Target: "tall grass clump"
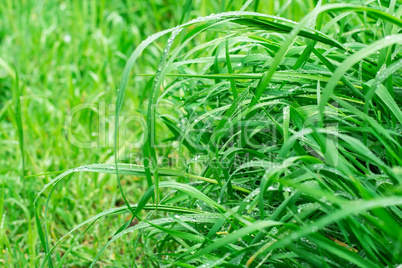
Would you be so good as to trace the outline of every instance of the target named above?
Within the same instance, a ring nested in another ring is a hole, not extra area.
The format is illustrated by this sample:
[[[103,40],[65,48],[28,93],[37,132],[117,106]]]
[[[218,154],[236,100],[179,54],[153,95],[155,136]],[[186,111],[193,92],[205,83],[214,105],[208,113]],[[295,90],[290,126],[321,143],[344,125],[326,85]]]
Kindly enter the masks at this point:
[[[97,225],[101,225],[103,217],[124,213],[129,216],[119,229],[111,231],[109,241],[100,247],[90,266],[95,265],[106,248],[111,247],[124,237],[132,234],[132,248],[126,254],[128,265],[152,267],[395,267],[402,262],[402,180],[401,111],[402,81],[401,77],[402,7],[398,1],[378,1],[360,5],[340,3],[323,4],[320,0],[312,10],[297,22],[283,17],[252,12],[252,1],[247,1],[240,11],[225,12],[195,19],[151,36],[138,46],[129,58],[121,79],[116,104],[116,118],[124,114],[125,93],[138,94],[144,102],[136,108],[144,123],[141,163],[94,164],[71,169],[56,177],[43,191],[58,184],[69,174],[77,172],[92,172],[116,174],[124,205],[91,216],[57,241],[49,242],[45,211],[43,216],[37,215],[38,229],[45,255],[42,265],[57,265],[52,257],[61,241],[73,234],[75,240],[64,253],[62,261],[66,260],[71,250],[80,243],[80,237]],[[131,73],[132,69],[144,50],[165,34],[169,37],[154,73]],[[122,178],[129,180],[131,176],[144,177],[148,186],[140,200],[135,200],[120,182]],[[146,80],[144,89],[127,86],[132,76]],[[119,125],[115,125],[115,160],[119,149]]]

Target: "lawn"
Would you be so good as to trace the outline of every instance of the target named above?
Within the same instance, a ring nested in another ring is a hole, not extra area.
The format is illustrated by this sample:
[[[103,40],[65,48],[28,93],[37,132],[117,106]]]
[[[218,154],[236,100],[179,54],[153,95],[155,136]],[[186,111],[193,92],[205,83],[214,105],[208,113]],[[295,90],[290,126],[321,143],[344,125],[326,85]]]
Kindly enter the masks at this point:
[[[398,1],[274,1],[117,0],[113,1],[3,0],[0,11],[0,267],[345,267],[400,267],[402,263],[402,19],[402,3]]]

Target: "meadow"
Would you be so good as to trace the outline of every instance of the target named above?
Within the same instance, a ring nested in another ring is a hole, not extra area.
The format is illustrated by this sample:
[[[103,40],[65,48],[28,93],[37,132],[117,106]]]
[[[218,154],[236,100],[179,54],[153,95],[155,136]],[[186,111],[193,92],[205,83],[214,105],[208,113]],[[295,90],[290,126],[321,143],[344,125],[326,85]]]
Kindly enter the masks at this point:
[[[399,0],[379,1],[293,0],[251,1],[158,0],[146,1],[124,0],[65,0],[2,0],[0,11],[0,267],[352,267],[400,267],[402,263],[402,50],[402,4]]]

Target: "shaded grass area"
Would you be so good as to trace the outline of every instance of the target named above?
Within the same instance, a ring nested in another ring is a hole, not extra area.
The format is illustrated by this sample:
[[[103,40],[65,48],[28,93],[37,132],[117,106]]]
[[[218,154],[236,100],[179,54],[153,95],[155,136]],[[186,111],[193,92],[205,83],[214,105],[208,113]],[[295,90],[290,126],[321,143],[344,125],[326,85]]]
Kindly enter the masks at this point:
[[[124,1],[78,2],[8,1],[1,9],[0,63],[2,92],[0,105],[1,157],[1,262],[8,266],[99,266],[250,267],[393,267],[402,262],[401,199],[401,69],[400,36],[402,7],[398,1],[373,2],[367,5],[357,2],[335,4],[282,1],[272,1],[265,6],[259,1],[208,3],[187,1],[167,3],[154,1],[150,3]],[[134,116],[134,124],[116,128],[116,118]],[[80,111],[69,117],[76,106]],[[132,144],[142,139],[141,146]]]

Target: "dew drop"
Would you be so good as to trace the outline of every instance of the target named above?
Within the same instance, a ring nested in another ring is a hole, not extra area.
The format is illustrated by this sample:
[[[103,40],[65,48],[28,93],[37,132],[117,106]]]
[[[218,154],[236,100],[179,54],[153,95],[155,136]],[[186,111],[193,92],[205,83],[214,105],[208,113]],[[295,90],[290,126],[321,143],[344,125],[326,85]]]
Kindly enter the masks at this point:
[[[68,35],[66,35],[63,37],[63,41],[66,43],[70,43],[72,39],[70,35],[66,34]]]

